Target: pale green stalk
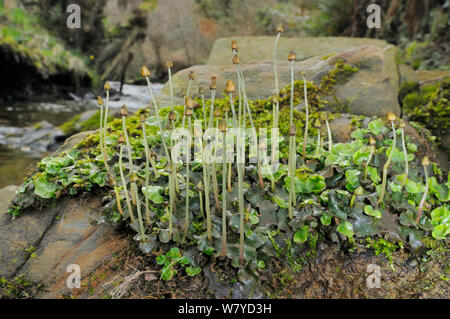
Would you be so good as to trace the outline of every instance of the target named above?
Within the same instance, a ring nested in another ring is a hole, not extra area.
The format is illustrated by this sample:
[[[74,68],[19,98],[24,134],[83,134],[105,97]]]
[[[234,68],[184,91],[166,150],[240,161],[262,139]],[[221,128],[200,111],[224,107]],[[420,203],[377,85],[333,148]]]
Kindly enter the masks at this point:
[[[280,31],[276,37],[274,44],[273,55],[274,78],[275,82],[275,93],[278,98],[279,93],[278,77],[277,70],[277,60],[276,56],[277,52],[277,47],[279,39],[281,35]],[[279,107],[279,102],[277,98],[277,101],[274,109],[273,110],[273,126],[274,128],[278,128]]]
[[[320,128],[318,128],[318,135],[316,149],[316,156],[320,155],[319,154],[319,150],[321,141],[321,137]]]
[[[100,125],[100,145],[102,156],[104,161],[108,176],[111,176],[112,181],[114,185],[114,189],[117,205],[117,207],[119,211],[122,216],[124,215],[121,205],[121,200],[118,187],[117,186],[117,181],[115,176],[110,175],[109,167],[107,163],[107,157],[105,153],[106,149],[106,141],[104,144],[103,137],[103,107],[101,104]],[[106,135],[106,131],[105,129],[105,133]]]
[[[107,141],[107,129],[106,131],[108,114],[109,102],[109,90],[107,90],[106,93],[105,112],[103,115],[101,113],[101,121],[104,116],[103,134],[102,132],[102,131],[99,133],[104,135],[103,138],[103,155],[105,167],[108,174],[109,175],[110,174],[110,170],[108,162]]]
[[[406,183],[408,179],[409,169],[408,157],[407,150],[405,143],[404,128],[402,127],[401,129],[402,145],[404,156],[405,166],[405,170],[404,177],[401,184],[402,188]]]
[[[306,120],[305,123],[305,127],[303,145],[303,152],[302,157],[303,163],[305,162],[306,152],[306,147],[308,135],[309,123],[309,110],[307,94],[307,89],[306,80],[304,76],[303,75],[304,89],[305,111]]]
[[[146,156],[145,171],[145,186],[147,190],[149,187],[150,162],[149,155],[149,151],[150,153],[147,137],[146,130],[146,126],[145,122],[142,122],[143,137]],[[145,194],[145,211],[147,224],[150,225],[151,223],[149,204],[149,199],[146,191]]]
[[[169,175],[169,207],[170,205],[169,212],[169,217],[168,215],[169,223],[169,237],[172,237],[173,233],[173,218],[175,206],[175,190],[173,176],[171,175]]]
[[[367,179],[368,172],[368,168],[373,156],[375,148],[376,147],[372,145],[370,148],[369,158],[368,159],[365,165],[364,179]]]
[[[230,193],[232,192],[231,181],[231,171],[232,173],[231,163],[228,163],[227,178],[228,192]],[[225,123],[228,123],[228,112],[225,112]]]
[[[240,163],[240,159],[237,155],[237,162],[238,184],[238,202],[240,221],[240,261],[241,265],[245,265],[244,250],[244,243],[245,239],[244,234],[244,206],[243,185],[243,181],[244,167],[243,163]],[[241,110],[239,110],[239,119],[236,118],[236,114],[232,94],[229,95],[233,119],[234,127],[238,127],[239,122],[239,129],[237,133],[237,148],[239,149],[240,145],[242,129],[245,125],[245,121],[241,120]],[[239,72],[238,74],[238,83],[239,88],[241,88]],[[238,156],[240,153],[238,151]]]
[[[130,177],[133,172],[134,172],[134,168],[132,158],[132,149],[130,144],[127,130],[126,125],[125,118],[123,115],[122,120],[123,132],[126,142],[128,153],[128,159],[129,163]],[[134,206],[135,204],[136,206],[136,198],[134,192],[131,191],[131,198]],[[131,185],[132,187],[134,182],[132,182]]]
[[[190,96],[190,93],[189,95],[192,83],[192,80],[189,80],[188,83],[187,93],[186,96]]]
[[[103,130],[103,105],[100,105],[101,110],[100,111],[100,133],[99,131],[100,139],[100,148],[102,156],[103,159],[105,164],[105,168],[107,167],[106,158],[104,147],[103,138],[104,135]]]
[[[289,218],[291,219],[293,218],[292,205],[295,204],[295,195],[293,191],[294,187],[295,169],[296,165],[295,161],[296,159],[295,152],[296,154],[295,136],[290,136],[288,166],[289,174],[291,178],[290,180],[289,195]],[[293,125],[293,117],[294,95],[294,61],[291,61],[291,86],[290,105],[290,109],[289,111],[290,117],[289,121],[290,125],[290,130]]]
[[[219,212],[220,208],[220,201],[218,195],[219,197],[219,188],[217,178],[216,164],[215,162],[211,163],[212,173],[212,177],[214,196],[216,208]],[[216,154],[216,150],[214,150],[214,154]],[[217,119],[216,124],[219,124],[217,122],[218,120]],[[217,125],[216,126],[217,129]]]
[[[227,195],[226,178],[227,174],[226,151],[226,132],[223,132],[223,140],[222,159],[223,163],[222,164],[222,241],[221,256],[224,257],[226,256],[227,237],[226,218],[226,205]]]
[[[119,163],[119,168],[121,179],[122,184],[124,191],[126,201],[128,212],[132,222],[136,221],[135,220],[129,195],[125,178],[123,171],[122,157],[123,155],[123,147],[121,144],[120,148]]]
[[[294,164],[292,160],[290,160],[288,164],[289,165],[288,169],[290,177],[289,193],[289,197],[288,214],[290,219],[294,218],[293,217],[293,209],[295,194],[294,184],[295,172]],[[289,141],[289,159],[291,159],[295,156],[294,151],[295,153],[295,136],[290,136]]]
[[[173,229],[172,228],[172,217],[174,209],[175,209],[174,204],[175,198],[174,189],[176,181],[176,169],[171,157],[165,140],[164,131],[162,124],[162,120],[159,114],[158,107],[154,96],[149,77],[146,77],[148,87],[154,107],[154,111],[157,117],[161,134],[161,138],[165,154],[168,162],[171,168],[171,174],[169,177],[170,193],[169,191],[170,203],[169,226],[169,233],[171,238]]]
[[[206,123],[206,110],[205,101],[204,94],[202,94],[201,97],[202,97],[202,101],[203,115],[203,127],[206,131],[207,126]]]
[[[109,90],[106,90],[106,98],[105,105],[104,122],[103,128],[104,136],[104,140],[105,152],[107,149],[107,140],[106,142],[107,136],[107,128],[108,113],[109,107]]]
[[[143,241],[145,241],[145,231],[143,223],[143,218],[141,210],[141,206],[139,197],[138,188],[136,184],[137,183],[132,183],[131,186],[132,190],[131,190],[135,195],[137,203],[136,205],[137,207],[138,218],[139,228],[142,242]]]
[[[186,166],[186,188],[185,209],[185,226],[184,231],[183,240],[186,238],[189,226],[189,192],[190,172],[190,150],[191,144],[190,146],[190,141],[188,141],[187,159]],[[191,131],[191,118],[192,117],[188,116],[188,129],[190,133]]]
[[[328,148],[329,152],[332,152],[333,146],[331,131],[329,124],[328,118],[324,121],[326,121],[326,125],[328,136]]]
[[[158,121],[161,135],[161,138],[165,154],[169,163],[173,165],[167,145],[165,139],[164,132],[162,124],[162,120],[159,113],[157,104],[151,86],[150,78],[146,77],[148,87],[151,97],[154,107],[154,111]]]
[[[393,153],[394,153],[394,149],[396,146],[396,136],[395,127],[393,122],[391,122],[393,131],[393,142],[391,150],[388,157],[387,161],[384,166],[383,171],[383,179],[381,187],[381,191],[378,203],[379,204],[383,201],[385,193],[386,186],[387,180],[387,174],[388,168],[392,159]]]
[[[159,175],[158,169],[156,167],[156,163],[152,155],[151,157],[150,155],[149,160],[152,167],[152,169],[155,175],[155,177],[158,177]]]
[[[206,215],[207,233],[207,237],[209,241],[212,241],[211,228],[212,228],[211,219],[211,211],[209,193],[209,185],[210,183],[208,169],[209,165],[205,162],[205,159],[203,153],[205,152],[202,152],[202,162],[204,163],[203,168],[204,173],[203,176],[203,181],[204,185],[206,185],[204,189],[205,193],[205,203]]]
[[[169,83],[170,92],[171,100],[171,110],[174,111],[174,100],[173,87],[172,76],[171,67],[168,67]]]
[[[245,82],[244,76],[240,68],[240,64],[237,64],[238,75],[240,78],[240,82],[242,86],[242,88],[244,99],[244,126],[245,124],[245,108],[247,108],[247,112],[248,112],[253,135],[256,143],[258,143],[256,130],[255,127],[251,113],[251,111],[246,93]],[[259,182],[260,187],[263,188],[264,186],[261,170],[261,162],[259,154],[259,147],[256,148],[257,152],[257,167]]]
[[[212,241],[211,228],[212,228],[211,219],[210,203],[209,194],[209,177],[208,168],[209,166],[205,159],[203,150],[202,152],[202,158],[203,168],[202,172],[205,196],[206,220],[207,228],[207,237],[209,241]],[[207,126],[206,115],[206,107],[205,103],[204,94],[202,94],[203,114],[203,124],[206,131]],[[203,212],[202,204],[203,204],[202,200],[202,196],[201,191],[199,195],[200,197],[200,201],[201,211]],[[201,145],[202,150],[204,145]]]
[[[427,166],[424,165],[423,168],[424,168],[425,180],[425,190],[423,195],[419,204],[417,216],[416,220],[416,224],[420,222],[421,214],[422,216],[423,206],[424,204],[427,196],[429,187],[428,176]]]
[[[115,185],[114,186],[114,190],[116,199],[117,207],[122,217],[123,215],[124,217],[124,213],[121,204],[121,200],[118,186],[116,185],[116,181],[114,181]]]
[[[215,96],[216,92],[215,90],[211,90],[211,100],[210,111],[210,115],[209,126],[207,127],[211,128],[213,125],[213,116],[214,108]]]
[[[243,108],[243,117],[242,121],[240,121],[243,125],[243,129],[246,129],[246,113],[247,111],[255,140],[257,140],[256,130],[254,125],[250,107],[248,102],[248,98],[246,93],[245,80],[244,76],[240,68],[240,66],[238,63],[237,68],[238,78],[241,84],[242,88],[242,92],[244,101]],[[240,210],[240,259],[241,265],[245,265],[244,250],[244,242],[245,238],[244,229],[244,216],[245,212],[243,206]],[[240,181],[243,186],[243,176],[245,173],[245,167],[241,164],[241,176]],[[257,149],[258,173],[261,173],[260,169],[259,148],[258,146]],[[242,198],[243,203],[243,194],[241,194]]]

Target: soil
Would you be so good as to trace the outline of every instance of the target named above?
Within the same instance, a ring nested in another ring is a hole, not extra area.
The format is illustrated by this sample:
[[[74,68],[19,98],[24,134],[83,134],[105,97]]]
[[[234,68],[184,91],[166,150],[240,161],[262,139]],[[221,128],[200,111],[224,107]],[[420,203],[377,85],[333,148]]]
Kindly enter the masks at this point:
[[[159,267],[155,261],[155,255],[162,253],[168,249],[162,248],[152,255],[145,256],[139,251],[130,234],[125,234],[114,256],[82,281],[82,288],[60,297],[63,298],[111,298],[111,291],[126,280],[141,272],[130,281],[121,297],[133,299],[194,299],[254,297],[307,299],[316,298],[332,299],[351,298],[363,299],[420,298],[450,298],[448,278],[450,273],[448,252],[436,252],[430,256],[414,257],[403,249],[393,253],[393,265],[382,255],[375,256],[374,251],[359,243],[354,253],[346,253],[336,244],[324,242],[318,244],[317,256],[309,261],[303,269],[296,273],[291,270],[279,260],[272,259],[271,265],[259,273],[257,287],[250,296],[243,296],[241,286],[238,281],[238,270],[232,267],[230,263],[221,260],[211,261],[203,255],[199,256],[202,273],[194,277],[183,275],[181,270],[173,280],[166,282],[159,279]],[[380,288],[371,288],[367,286],[367,277],[373,273],[367,270],[370,264],[380,266]]]

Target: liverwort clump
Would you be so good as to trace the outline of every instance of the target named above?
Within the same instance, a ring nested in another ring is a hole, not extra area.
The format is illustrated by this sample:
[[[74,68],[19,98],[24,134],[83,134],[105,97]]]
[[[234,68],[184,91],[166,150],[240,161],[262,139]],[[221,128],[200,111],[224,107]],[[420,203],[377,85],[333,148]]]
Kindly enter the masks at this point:
[[[147,67],[142,68],[141,75],[146,78],[151,100],[151,112],[145,109],[129,115],[125,105],[120,111],[121,118],[108,123],[104,122],[105,102],[100,99],[100,128],[71,149],[43,159],[21,187],[9,212],[17,217],[23,209],[43,207],[66,195],[75,196],[83,191],[104,197],[101,208],[107,221],[113,224],[126,223],[138,234],[134,239],[142,242],[139,246],[144,253],[158,254],[157,263],[163,267],[161,279],[170,280],[180,268],[194,263],[195,250],[211,258],[226,257],[233,267],[259,275],[260,270],[278,263],[298,272],[316,252],[318,239],[335,241],[343,249],[351,251],[366,238],[371,238],[372,248],[376,251],[390,244],[376,245],[387,229],[407,247],[414,251],[432,237],[437,240],[445,240],[450,231],[448,207],[450,179],[425,157],[419,166],[413,135],[405,142],[404,123],[400,120],[398,134],[402,133],[402,152],[396,149],[396,118],[390,114],[388,118],[391,128],[380,118],[357,117],[352,119],[351,141],[341,142],[337,134],[333,145],[330,124],[339,114],[329,112],[323,93],[333,91],[332,84],[340,79],[339,72],[344,70],[345,76],[354,72],[353,67],[340,63],[318,86],[312,81],[295,81],[293,74],[295,52],[289,55],[291,83],[279,92],[262,100],[248,100],[244,73],[241,68],[237,42],[233,41],[231,46],[237,82],[227,81],[224,98],[216,98],[216,78],[210,79],[211,98],[205,101],[205,90],[200,87],[196,101],[187,94],[184,105],[159,107],[154,96]],[[185,118],[189,134],[193,131],[194,143],[188,142],[187,161],[181,165],[171,158],[176,145],[168,138],[169,128],[184,128],[180,116]],[[261,176],[261,166],[268,147],[279,146],[279,165],[272,171],[264,170],[264,178],[270,178],[271,188],[265,186]],[[281,139],[257,139],[257,129],[274,127],[276,120],[282,134]],[[230,150],[231,138],[236,142],[236,162],[228,163],[227,144]],[[167,254],[165,245],[178,245],[187,251],[185,257],[177,247]],[[296,163],[297,151],[302,153],[302,164],[298,169]],[[186,272],[189,276],[202,270],[191,266]],[[305,112],[295,109],[304,99]],[[276,42],[274,48],[274,71],[276,75]],[[207,149],[214,153],[214,161],[209,160]],[[244,136],[248,125],[252,127],[249,136]],[[383,214],[378,204],[383,201]],[[278,117],[277,102],[281,109]],[[413,161],[408,168],[407,159]]]

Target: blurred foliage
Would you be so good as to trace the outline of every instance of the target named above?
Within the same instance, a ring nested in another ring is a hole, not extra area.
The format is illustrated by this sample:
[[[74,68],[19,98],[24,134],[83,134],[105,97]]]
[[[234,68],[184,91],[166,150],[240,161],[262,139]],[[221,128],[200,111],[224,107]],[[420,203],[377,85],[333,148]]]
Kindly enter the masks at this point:
[[[308,28],[312,35],[331,36],[367,37],[384,39],[390,43],[400,45],[400,62],[408,63],[416,69],[429,69],[434,68],[449,69],[449,48],[450,30],[448,26],[449,16],[449,0],[383,0],[375,2],[381,6],[381,29],[369,29],[366,24],[367,15],[366,8],[374,1],[366,0],[319,0],[310,5],[309,9],[316,13],[308,21]]]
[[[67,72],[73,74],[76,81],[87,78],[91,81],[95,78],[94,74],[86,65],[86,61],[79,52],[72,50],[68,50],[62,45],[60,40],[51,34],[44,28],[40,25],[40,19],[36,16],[28,12],[20,6],[13,6],[6,8],[5,3],[0,0],[0,47],[6,57],[10,56],[11,52],[15,57],[15,62],[19,61],[24,65],[31,67],[27,75],[47,79],[51,76]],[[10,77],[9,81],[14,83],[14,77]]]

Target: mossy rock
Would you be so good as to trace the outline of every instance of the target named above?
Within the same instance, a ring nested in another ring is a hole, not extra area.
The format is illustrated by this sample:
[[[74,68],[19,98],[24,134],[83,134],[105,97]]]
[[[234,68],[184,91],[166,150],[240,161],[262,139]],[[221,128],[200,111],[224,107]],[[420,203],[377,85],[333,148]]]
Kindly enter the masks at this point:
[[[66,122],[62,124],[59,128],[63,131],[66,136],[70,136],[80,132],[95,130],[99,127],[100,119],[100,111],[94,110],[90,110],[80,114],[76,115]],[[112,116],[108,116],[108,122],[115,118]]]
[[[361,46],[352,48],[324,59],[320,56],[311,57],[305,60],[298,59],[294,64],[294,74],[295,80],[301,80],[300,72],[305,72],[306,79],[313,82],[316,86],[325,83],[328,88],[328,92],[322,92],[322,98],[328,101],[328,109],[333,111],[340,112],[345,108],[352,114],[371,116],[385,116],[389,112],[400,114],[397,96],[397,85],[392,85],[388,72],[391,66],[387,64],[385,53],[378,46]],[[228,47],[226,54],[227,66],[204,65],[194,66],[176,73],[173,78],[174,95],[179,98],[185,96],[188,85],[188,75],[192,70],[196,76],[191,86],[189,94],[198,96],[199,87],[209,88],[210,76],[217,76],[217,96],[222,98],[225,87],[226,81],[232,79],[237,86],[236,67],[231,64],[232,52]],[[240,66],[246,81],[247,95],[249,99],[265,99],[274,94],[274,81],[273,64],[271,60],[256,62],[249,62]],[[283,88],[290,84],[290,62],[283,60],[277,63],[279,87]],[[169,83],[166,83],[162,90],[163,94],[170,95]],[[282,89],[280,94],[286,91]]]
[[[38,18],[18,4],[7,5],[0,1],[0,55],[2,59],[2,77],[3,89],[0,97],[6,97],[10,95],[16,97],[29,97],[30,89],[37,95],[61,93],[63,89],[69,92],[74,90],[73,85],[77,85],[76,89],[89,86],[95,81],[96,75],[88,66],[87,62],[79,53],[69,50],[59,43],[61,42],[40,25]]]
[[[296,52],[298,61],[314,57],[319,57],[324,59],[354,47],[357,47],[366,45],[375,46],[383,50],[385,67],[385,71],[393,88],[398,88],[398,82],[399,78],[397,70],[395,57],[397,50],[395,46],[390,44],[383,40],[366,38],[332,37],[284,37],[283,34],[280,38],[277,49],[277,60],[281,62],[287,60],[288,53],[292,50]],[[216,40],[211,51],[207,64],[211,66],[227,66],[231,64],[231,55],[230,44],[233,39],[237,41],[239,46],[239,55],[243,64],[261,61],[273,61],[273,49],[275,37],[269,36],[263,36],[247,37],[243,36],[241,37],[227,37]]]
[[[408,126],[406,132],[411,155],[410,178],[418,190],[411,192],[388,192],[382,205],[376,208],[383,212],[380,220],[363,214],[368,201],[374,206],[377,199],[376,186],[369,180],[355,179],[364,189],[362,195],[355,195],[354,207],[347,172],[361,170],[364,163],[357,164],[354,154],[367,147],[368,136],[376,136],[377,151],[371,167],[377,172],[369,178],[380,175],[384,163],[387,146],[392,139],[389,124],[380,119],[336,114],[337,119],[331,122],[335,140],[334,151],[320,150],[317,156],[317,131],[311,129],[306,162],[297,168],[295,176],[301,183],[293,218],[288,220],[285,204],[287,200],[286,175],[282,173],[274,191],[269,189],[269,179],[265,177],[263,190],[257,186],[257,173],[254,165],[246,165],[244,199],[249,217],[245,219],[245,252],[247,268],[260,273],[262,260],[269,271],[280,273],[277,264],[282,263],[286,269],[283,281],[287,284],[292,273],[303,274],[309,272],[305,266],[317,256],[321,256],[320,247],[334,247],[329,259],[348,254],[367,260],[367,254],[361,254],[361,243],[368,237],[375,254],[383,253],[392,268],[396,250],[405,249],[405,258],[412,258],[414,253],[423,253],[433,226],[429,224],[431,208],[445,205],[448,198],[447,176],[435,169],[430,173],[437,181],[433,183],[430,206],[419,225],[409,224],[414,216],[420,196],[419,189],[423,189],[419,156],[425,153],[414,134],[414,129]],[[7,215],[0,225],[0,238],[13,238],[24,248],[45,230],[45,235],[38,247],[33,248],[34,257],[22,256],[21,272],[34,280],[48,280],[53,290],[43,296],[53,296],[65,290],[61,276],[66,263],[75,263],[90,271],[114,250],[113,243],[124,243],[119,239],[110,240],[111,234],[106,224],[91,227],[87,221],[93,216],[117,226],[127,224],[136,231],[136,223],[130,223],[123,201],[124,216],[118,211],[111,184],[107,179],[100,155],[98,132],[94,132],[77,143],[70,142],[64,152],[42,161],[34,174],[27,179],[14,201],[17,206],[32,195],[36,202],[15,219]],[[184,223],[185,186],[184,169],[179,168],[180,191],[176,211],[173,215],[174,238],[169,245],[177,245],[185,251],[193,250],[189,256],[202,256],[220,250],[220,213],[212,208],[213,240],[209,245],[206,241],[204,216],[200,213],[199,202],[200,190],[192,186],[188,210],[191,222],[188,235],[189,244],[181,239]],[[158,189],[157,200],[151,199],[151,219],[146,228],[149,235],[145,243],[163,250],[167,247],[167,188],[167,175],[164,169],[165,162],[157,128],[154,124],[155,117],[148,117],[148,135],[151,148],[155,151],[159,177],[152,169],[150,185]],[[237,258],[238,218],[236,202],[237,190],[236,176],[232,176],[233,188],[228,196],[228,235],[230,240],[227,251],[228,261],[238,273],[243,296],[251,294],[243,286],[248,274],[243,268],[237,270]],[[143,168],[145,153],[142,143],[142,127],[139,114],[147,114],[145,109],[127,118],[126,124],[137,174],[137,187],[142,190],[144,185]],[[108,152],[113,175],[117,177],[117,137],[123,131],[120,119],[111,122],[108,128],[109,139]],[[264,122],[271,105],[266,101],[251,101],[255,122],[270,128],[270,123]],[[7,246],[3,248],[0,270],[14,274],[15,266],[11,264],[20,248]],[[34,192],[40,182],[52,192],[54,207],[40,209],[39,205],[48,206],[49,202],[37,197],[41,192]],[[403,171],[402,162],[397,159],[389,175],[389,188]],[[196,185],[201,176],[201,167],[193,164],[190,174],[192,184]],[[343,234],[338,228],[343,224],[351,225],[351,232]],[[283,142],[280,148],[283,156],[281,162],[286,164],[286,146]],[[160,110],[165,126],[170,108]],[[217,107],[223,111],[227,99],[217,99]],[[295,155],[301,161],[301,148],[299,144]],[[307,229],[301,237],[294,235],[301,229]],[[197,119],[202,117],[201,109],[195,109]],[[281,117],[281,127],[286,126],[287,118]],[[176,106],[175,110],[182,114],[183,106]],[[34,231],[26,232],[31,222]],[[138,194],[140,202],[144,202],[143,194]],[[327,223],[320,217],[329,216]],[[63,196],[75,196],[67,201]],[[310,85],[312,97],[316,93]],[[211,205],[215,201],[210,193]],[[401,142],[397,141],[396,148],[400,147]],[[152,254],[147,254],[145,258],[152,258]],[[58,268],[57,275],[51,272]],[[102,211],[104,216],[95,215]],[[81,193],[90,194],[84,198]],[[255,289],[255,296],[261,293]]]

